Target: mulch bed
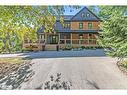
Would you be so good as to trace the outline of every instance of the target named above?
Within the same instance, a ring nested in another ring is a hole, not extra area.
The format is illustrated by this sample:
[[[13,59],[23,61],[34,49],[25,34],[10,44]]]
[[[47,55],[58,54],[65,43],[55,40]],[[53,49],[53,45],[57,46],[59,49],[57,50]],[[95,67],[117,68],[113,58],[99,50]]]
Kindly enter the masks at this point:
[[[34,74],[34,73],[30,68],[31,65],[33,65],[29,62],[31,61],[24,61],[24,63],[14,64],[10,63],[12,64],[8,63],[2,63],[1,61],[0,66],[0,89],[5,89],[3,90],[10,89],[19,89],[21,84],[24,82],[28,81]]]

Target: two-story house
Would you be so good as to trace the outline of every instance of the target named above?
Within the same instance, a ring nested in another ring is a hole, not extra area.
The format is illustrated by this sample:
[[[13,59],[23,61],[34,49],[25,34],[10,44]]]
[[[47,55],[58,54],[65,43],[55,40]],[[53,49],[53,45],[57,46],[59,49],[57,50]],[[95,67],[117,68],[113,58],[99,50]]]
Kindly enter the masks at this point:
[[[69,45],[74,48],[80,47],[83,46],[98,46],[97,39],[98,36],[101,31],[99,27],[99,25],[101,21],[97,16],[86,7],[82,8],[77,14],[73,15],[64,15],[64,26],[61,24],[59,19],[58,18],[54,26],[54,33],[45,33],[43,27],[37,31],[38,35],[38,39],[39,39],[38,43],[34,44],[33,42],[33,44],[29,42],[28,43],[24,43],[24,47],[29,47],[31,45],[35,45],[37,51],[38,50],[55,50],[59,47],[61,49],[67,48],[65,47],[68,45]]]

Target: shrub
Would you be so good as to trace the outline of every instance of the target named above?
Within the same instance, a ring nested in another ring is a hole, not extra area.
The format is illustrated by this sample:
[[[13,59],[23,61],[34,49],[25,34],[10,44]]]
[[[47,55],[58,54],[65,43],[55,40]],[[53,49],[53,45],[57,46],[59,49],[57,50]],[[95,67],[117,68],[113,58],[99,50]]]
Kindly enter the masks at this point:
[[[123,67],[127,68],[127,60],[125,61],[122,62]]]
[[[82,49],[85,49],[85,46],[81,46]]]
[[[65,47],[65,50],[71,50],[73,47],[69,44],[68,43]]]

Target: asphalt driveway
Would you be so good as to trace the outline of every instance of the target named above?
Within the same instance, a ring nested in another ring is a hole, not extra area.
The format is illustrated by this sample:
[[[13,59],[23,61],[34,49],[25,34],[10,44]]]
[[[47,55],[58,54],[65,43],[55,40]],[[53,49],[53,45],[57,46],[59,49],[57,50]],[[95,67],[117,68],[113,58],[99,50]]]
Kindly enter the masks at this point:
[[[32,63],[34,63],[31,68],[35,73],[33,77],[27,82],[22,84],[21,90],[22,89],[33,89],[37,88],[43,84],[49,79],[51,75],[56,75],[56,73],[61,73],[62,80],[70,81],[72,84],[71,89],[127,89],[127,76],[124,75],[119,69],[116,65],[116,60],[115,58],[105,57],[70,57],[68,58],[44,58],[34,59],[33,58]]]
[[[26,57],[35,59],[36,58],[56,58],[71,57],[100,57],[105,56],[105,53],[103,49],[99,49],[93,50],[87,49],[89,50],[84,50],[74,51],[68,50],[70,51],[44,51],[32,52],[24,53],[10,54],[0,54],[0,58],[10,57],[14,58],[12,57]]]

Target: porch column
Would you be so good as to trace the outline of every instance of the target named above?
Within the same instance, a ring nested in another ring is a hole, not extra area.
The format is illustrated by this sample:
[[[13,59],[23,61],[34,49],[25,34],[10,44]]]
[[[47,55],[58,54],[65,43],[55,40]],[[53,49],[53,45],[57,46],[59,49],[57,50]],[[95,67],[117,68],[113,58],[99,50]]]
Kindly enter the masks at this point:
[[[37,41],[39,52],[41,49],[40,44],[41,36],[40,38],[41,34],[38,34],[38,41]]]
[[[45,34],[45,45],[47,42],[47,34],[45,32],[44,36]]]
[[[89,33],[87,34],[88,36],[88,46],[89,44]]]
[[[38,42],[40,45],[41,38],[41,34],[38,34]]]
[[[58,39],[59,38],[58,44],[60,44],[60,33],[59,33],[58,37],[59,35]]]
[[[72,44],[72,32],[71,34],[71,46]]]

